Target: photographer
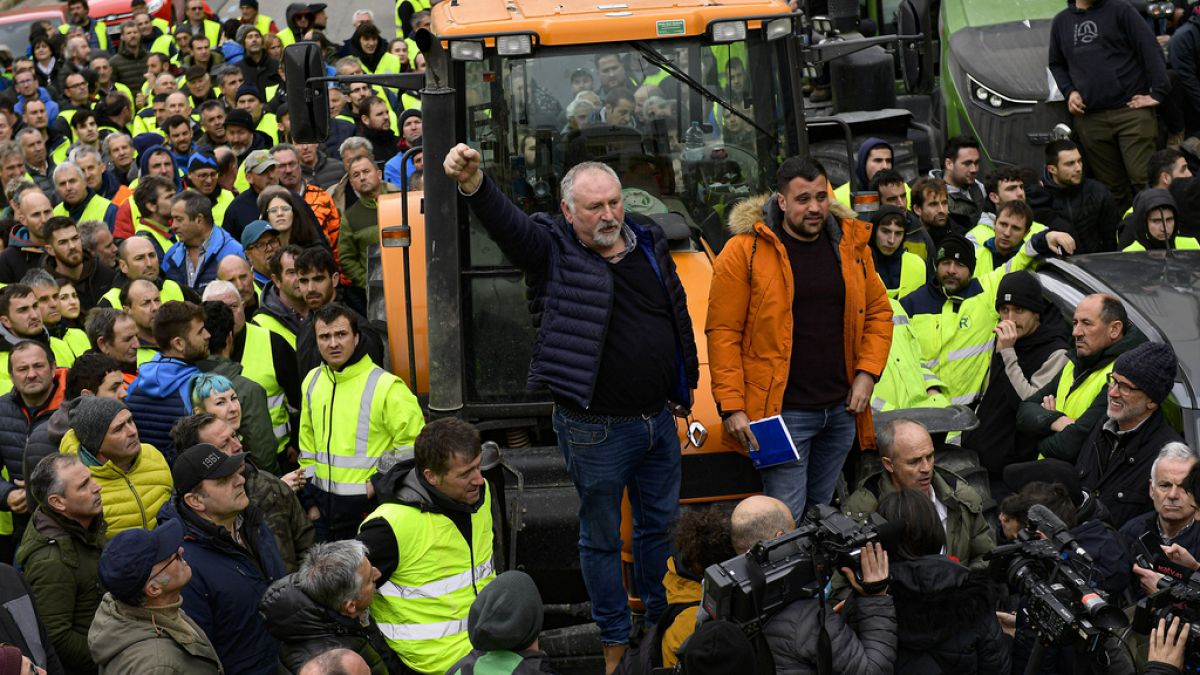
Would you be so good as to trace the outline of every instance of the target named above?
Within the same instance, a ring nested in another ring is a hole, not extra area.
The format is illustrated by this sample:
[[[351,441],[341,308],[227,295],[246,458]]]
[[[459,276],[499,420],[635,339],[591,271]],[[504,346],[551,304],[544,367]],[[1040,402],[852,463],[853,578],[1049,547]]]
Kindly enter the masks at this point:
[[[857,582],[853,571],[848,568],[841,569],[857,593],[836,612],[831,606],[825,613],[824,626],[820,622],[822,600],[809,598],[798,600],[787,606],[766,623],[763,632],[774,659],[777,673],[781,675],[797,675],[817,672],[819,634],[823,628],[827,632],[832,653],[832,672],[850,675],[862,675],[891,673],[896,654],[896,626],[895,611],[891,597],[887,595],[889,574],[888,555],[878,543],[870,543],[863,547],[861,555],[862,583]]]
[[[922,493],[907,488],[885,495],[879,505],[879,514],[889,521],[904,523],[903,535],[890,550],[897,561],[891,565],[891,586],[897,619],[898,641],[895,671],[896,675],[948,673],[956,674],[1006,674],[1010,672],[1010,654],[993,611],[986,579],[941,553],[945,545],[946,538],[933,503]]]

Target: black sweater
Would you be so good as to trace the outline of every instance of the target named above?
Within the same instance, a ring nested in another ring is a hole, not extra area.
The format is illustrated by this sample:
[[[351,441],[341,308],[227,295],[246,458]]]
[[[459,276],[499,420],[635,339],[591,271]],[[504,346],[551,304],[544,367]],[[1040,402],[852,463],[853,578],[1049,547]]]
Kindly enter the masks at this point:
[[[1131,3],[1115,0],[1095,0],[1089,9],[1079,10],[1072,0],[1066,9],[1058,13],[1052,22],[1049,52],[1049,68],[1064,97],[1068,97],[1072,91],[1079,91],[1088,113],[1123,108],[1134,95],[1148,94],[1160,102],[1165,99],[1170,87],[1163,53],[1146,23]]]

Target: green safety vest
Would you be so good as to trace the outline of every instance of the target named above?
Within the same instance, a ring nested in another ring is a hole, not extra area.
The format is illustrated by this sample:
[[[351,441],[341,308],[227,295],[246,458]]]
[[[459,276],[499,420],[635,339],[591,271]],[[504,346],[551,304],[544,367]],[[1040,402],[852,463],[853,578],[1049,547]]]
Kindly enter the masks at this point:
[[[982,292],[962,301],[955,313],[952,300],[947,297],[939,313],[918,314],[911,317],[911,324],[920,344],[924,365],[932,371],[945,383],[952,402],[956,404],[969,404],[977,399],[982,389],[990,364],[995,339],[993,331],[1000,318],[994,306],[998,285],[1005,274],[1028,267],[1032,260],[1026,245],[1004,266],[976,279],[983,288]]]
[[[918,289],[927,282],[927,265],[919,256],[906,250],[901,257],[901,273],[898,288],[886,288],[888,297],[893,300],[897,300]]]
[[[381,58],[375,69],[372,70],[363,63],[363,69],[366,74],[401,73],[401,64],[399,59],[396,55],[389,52],[384,54]],[[381,41],[379,49],[384,45]]]
[[[266,134],[271,140],[273,144],[278,143],[279,124],[275,113],[263,112],[262,116],[255,129]]]
[[[49,342],[57,367],[64,368],[69,368],[73,366],[77,355],[65,340],[51,336]]]
[[[1095,400],[1100,395],[1105,392],[1107,386],[1106,377],[1113,369],[1115,358],[1102,367],[1089,374],[1079,382],[1075,382],[1074,362],[1069,360],[1061,372],[1055,394],[1056,410],[1073,419],[1079,419]]]
[[[252,322],[283,337],[293,349],[295,349],[297,337],[295,333],[276,318],[265,312],[259,312],[253,317]]]
[[[105,218],[108,207],[112,205],[112,202],[98,194],[93,194],[83,209],[79,222],[90,220],[105,222]],[[70,217],[67,205],[63,201],[53,208],[53,216]]]
[[[919,343],[910,323],[909,317],[896,299],[890,299],[893,316],[892,340],[886,367],[874,389],[871,405],[875,411],[924,407],[949,407],[950,401],[941,393],[931,395],[926,392],[931,388],[945,389],[945,385],[936,374],[922,364]]]
[[[295,36],[293,30],[289,27],[287,27],[277,33],[277,35],[280,40],[283,47],[286,47],[296,42]]]
[[[1194,238],[1177,236],[1175,239],[1175,250],[1195,250],[1200,249],[1200,243]],[[1123,249],[1123,252],[1134,252],[1146,250],[1143,245],[1135,240],[1128,246]]]
[[[8,536],[13,534],[14,530],[12,515],[11,511],[0,512],[0,536]],[[6,466],[0,468],[0,474],[6,480],[11,480],[10,475]]]
[[[141,347],[139,347],[136,356],[136,364],[140,369],[140,366],[152,360],[159,352],[153,349]]]
[[[981,276],[990,272],[995,268],[993,251],[985,245],[989,240],[993,239],[995,235],[993,226],[985,222],[980,222],[967,234],[967,238],[975,244],[976,264],[972,276]],[[1028,241],[1028,237],[1048,229],[1043,225],[1034,221],[1023,241]]]
[[[164,34],[156,38],[149,49],[150,53],[158,53],[162,55],[170,57],[175,49],[175,45],[174,36],[169,34]]]
[[[90,341],[85,332],[78,328],[68,328],[64,335],[63,340],[77,357],[83,354],[91,349]]]
[[[376,472],[379,459],[389,453],[412,457],[412,444],[423,422],[419,403],[399,378],[377,366],[367,357],[340,370],[334,371],[325,365],[313,369],[305,378],[300,423],[300,466],[313,466],[313,485],[321,491],[342,496],[366,495],[366,483]]]
[[[106,23],[102,21],[96,21],[92,30],[96,37],[99,49],[106,51],[109,49],[109,43]],[[60,33],[64,35],[68,34],[73,25],[66,23],[62,23],[58,28]]]
[[[262,35],[266,35],[270,33],[270,27],[272,20],[269,16],[259,13],[255,22],[255,26]]]
[[[469,546],[453,522],[443,514],[426,512],[414,507],[395,503],[381,504],[364,522],[383,517],[392,528],[400,550],[398,567],[371,601],[371,612],[389,645],[410,668],[422,673],[443,673],[472,649],[467,632],[469,610],[479,592],[496,577],[493,562],[493,536],[490,489],[485,485],[484,503],[471,516],[472,541]]]
[[[141,222],[140,213],[135,200],[131,198],[129,201],[132,221],[135,223],[134,229],[135,235],[141,235],[144,233],[149,236],[161,247],[163,252],[159,257],[161,259],[174,243],[171,239]]]
[[[399,17],[399,11],[402,5],[407,4],[411,5],[414,10],[414,14],[419,11],[431,9],[431,0],[399,0],[396,4],[396,10],[394,14],[396,25],[396,32],[397,36],[402,36],[407,33],[408,27],[403,25]],[[410,55],[414,53],[410,51]]]
[[[234,199],[234,195],[228,190],[221,188],[219,196],[212,205],[212,214],[213,222],[217,227],[222,225],[227,209]]]
[[[247,323],[245,327],[246,336],[241,363],[243,367],[242,375],[260,385],[266,393],[273,431],[278,443],[278,451],[283,452],[290,437],[289,418],[286,398],[276,376],[271,343],[271,331],[253,323]]]
[[[160,289],[160,298],[161,302],[165,303],[169,301],[184,301],[185,299],[181,288],[175,281],[167,279],[163,281],[162,287]],[[120,287],[114,287],[105,292],[102,296],[103,299],[108,301],[112,308],[120,310],[123,308],[120,298]]]
[[[4,395],[12,391],[12,384],[11,377],[8,371],[8,364],[10,355],[10,351],[0,351],[0,395]]]

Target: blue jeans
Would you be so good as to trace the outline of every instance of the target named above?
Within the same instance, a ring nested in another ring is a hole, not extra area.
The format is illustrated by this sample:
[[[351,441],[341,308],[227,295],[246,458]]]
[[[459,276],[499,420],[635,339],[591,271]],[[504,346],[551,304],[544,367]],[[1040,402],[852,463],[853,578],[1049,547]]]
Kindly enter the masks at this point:
[[[604,423],[583,422],[556,408],[553,421],[558,443],[580,499],[579,515],[580,531],[579,545],[581,570],[592,605],[592,614],[605,644],[628,644],[631,625],[627,597],[622,581],[621,558],[621,498],[627,486],[632,507],[634,572],[636,587],[647,609],[647,622],[655,622],[667,605],[662,584],[670,551],[670,531],[677,517],[681,470],[680,447],[673,415],[666,409],[648,418]]]
[[[783,410],[782,416],[799,455],[799,460],[761,470],[764,493],[781,500],[788,506],[797,522],[801,521],[808,504],[828,504],[832,498],[837,479],[856,435],[855,416],[845,410],[842,404],[823,410]]]

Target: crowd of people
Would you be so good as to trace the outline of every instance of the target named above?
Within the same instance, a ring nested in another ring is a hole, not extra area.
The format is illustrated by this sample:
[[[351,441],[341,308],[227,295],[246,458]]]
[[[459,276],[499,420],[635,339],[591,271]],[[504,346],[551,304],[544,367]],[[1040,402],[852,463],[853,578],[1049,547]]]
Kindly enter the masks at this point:
[[[388,371],[383,337],[365,319],[368,247],[378,240],[379,196],[422,184],[420,98],[358,83],[331,87],[331,139],[321,144],[291,143],[280,50],[297,40],[317,42],[337,75],[423,70],[412,32],[429,25],[429,8],[418,0],[397,3],[397,38],[388,42],[368,11],[354,13],[354,34],[340,45],[325,36],[326,4],[290,4],[282,23],[259,13],[257,0],[240,0],[240,17],[220,24],[192,0],[175,26],[151,15],[141,0],[117,32],[88,17],[87,0],[69,0],[64,26],[37,25],[0,91],[0,226],[0,562],[0,606],[0,673],[394,673],[546,672],[553,669],[538,644],[543,612],[535,581],[515,570],[497,574],[493,494],[482,472],[495,463],[473,424],[450,418],[428,422],[407,383]],[[582,161],[564,171],[561,214],[528,214],[480,168],[479,150],[456,145],[441,166],[492,239],[532,283],[540,327],[528,379],[554,396],[553,430],[579,498],[579,561],[609,673],[641,662],[731,673],[768,654],[777,672],[816,672],[818,634],[828,633],[834,672],[1004,672],[1023,668],[1037,639],[1019,600],[982,577],[990,550],[1028,534],[1032,506],[1050,508],[1095,561],[1091,579],[1115,604],[1154,592],[1159,577],[1134,563],[1133,544],[1151,539],[1177,564],[1198,570],[1197,459],[1168,415],[1178,362],[1172,349],[1139,332],[1119,298],[1094,294],[1077,303],[1070,327],[1027,269],[1037,258],[1096,252],[1200,248],[1185,210],[1195,183],[1181,150],[1122,140],[1152,124],[1163,86],[1154,67],[1135,73],[1111,54],[1116,80],[1099,84],[1090,77],[1087,52],[1052,39],[1052,72],[1079,122],[1079,140],[1050,143],[1044,167],[998,167],[981,177],[982,151],[970,137],[949,140],[937,172],[906,184],[888,142],[870,138],[857,153],[857,183],[878,193],[882,206],[865,221],[852,211],[850,188],[834,190],[820,162],[797,156],[781,163],[774,193],[745,199],[727,212],[728,240],[715,261],[705,331],[712,387],[729,448],[761,452],[752,422],[779,415],[797,450],[794,460],[760,466],[764,492],[734,508],[680,511],[681,461],[676,420],[689,414],[701,373],[688,301],[662,229],[623,207],[620,179],[605,163]],[[841,510],[860,522],[875,513],[905,524],[902,543],[864,548],[861,566],[834,580],[830,594],[848,601],[841,615],[798,601],[764,622],[759,644],[698,608],[703,570],[794,529],[814,505],[831,503],[853,446],[880,460],[842,495]],[[617,55],[596,59],[601,100],[589,71],[575,71],[563,131],[672,113],[654,84],[631,82]],[[978,453],[999,515],[967,480],[937,464],[935,449],[948,441],[908,418],[875,427],[871,412],[954,404],[973,407],[980,426],[949,441]],[[1140,46],[1147,36],[1109,0],[1077,0],[1055,23],[1094,20],[1127,31]],[[1183,640],[1175,624],[1152,634],[1148,669],[1183,667]],[[627,491],[633,518],[633,578],[622,576],[621,501]],[[1095,654],[1062,649],[1042,667],[1091,666]],[[641,627],[629,610],[630,580],[647,608]],[[1134,660],[1108,652],[1107,672],[1133,672]]]

